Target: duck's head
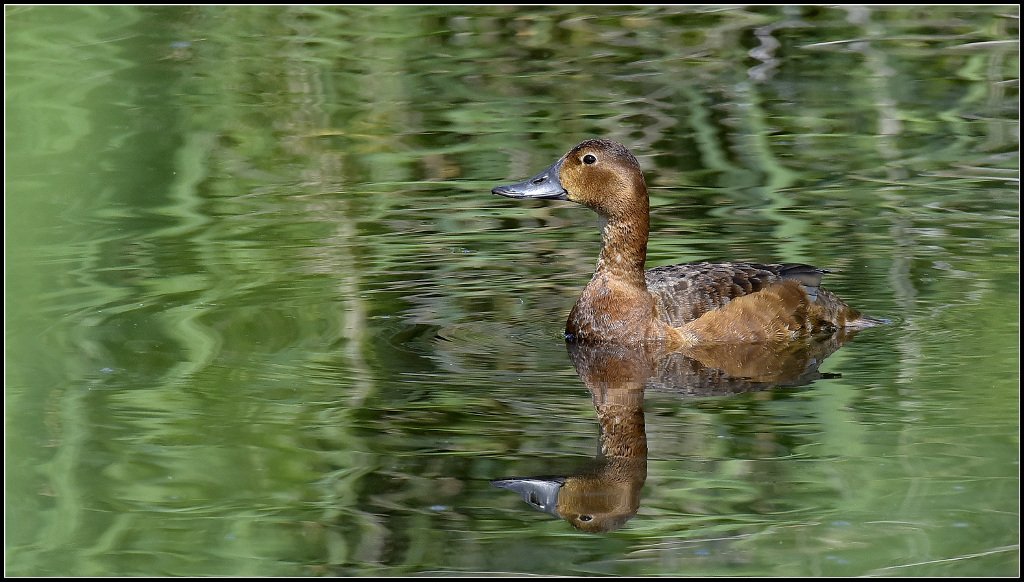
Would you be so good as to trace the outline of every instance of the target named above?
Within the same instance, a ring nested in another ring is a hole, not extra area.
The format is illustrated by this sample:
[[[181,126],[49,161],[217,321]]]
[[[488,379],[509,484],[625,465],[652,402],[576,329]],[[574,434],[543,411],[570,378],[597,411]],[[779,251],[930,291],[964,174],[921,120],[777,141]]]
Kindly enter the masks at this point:
[[[599,462],[594,473],[565,477],[541,477],[500,479],[491,481],[492,485],[519,493],[526,502],[535,508],[559,516],[581,532],[600,533],[615,531],[636,515],[640,502],[640,493],[646,477],[646,457],[631,459],[605,459]]]
[[[610,216],[638,210],[637,205],[642,203],[642,210],[646,215],[647,205],[647,190],[639,163],[626,147],[614,141],[602,139],[591,139],[577,145],[543,172],[523,182],[495,187],[491,193],[512,198],[524,198],[569,200],[591,208],[603,216]]]

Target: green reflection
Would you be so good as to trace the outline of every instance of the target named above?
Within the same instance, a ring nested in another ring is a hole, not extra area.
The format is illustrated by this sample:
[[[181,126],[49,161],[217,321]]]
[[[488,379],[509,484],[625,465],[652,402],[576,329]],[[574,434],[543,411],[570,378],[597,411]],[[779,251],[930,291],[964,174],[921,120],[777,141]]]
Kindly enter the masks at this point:
[[[8,7],[6,15],[6,573],[17,575],[289,575],[460,572],[655,575],[1014,575],[1018,561],[1018,259],[1017,7],[289,7]],[[647,398],[644,410],[650,457],[642,511],[619,533],[589,538],[543,518],[503,510],[488,479],[572,468],[594,454],[594,408],[561,345],[563,318],[591,272],[599,241],[588,215],[556,204],[511,205],[487,193],[493,184],[528,175],[582,138],[615,138],[638,154],[653,192],[651,266],[701,259],[801,261],[839,270],[829,287],[864,311],[897,320],[892,329],[843,347],[825,366],[844,375],[795,394],[771,392],[696,403],[665,394]]]

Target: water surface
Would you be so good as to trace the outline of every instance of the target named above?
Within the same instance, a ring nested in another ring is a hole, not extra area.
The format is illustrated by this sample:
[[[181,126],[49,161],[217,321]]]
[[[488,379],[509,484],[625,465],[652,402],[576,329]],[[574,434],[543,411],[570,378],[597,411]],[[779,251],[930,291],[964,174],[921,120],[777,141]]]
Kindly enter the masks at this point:
[[[506,573],[652,575],[1016,575],[1019,570],[1019,377],[1018,10],[1017,6],[864,8],[296,7],[6,7],[5,383],[6,573],[12,575],[365,575]],[[594,463],[602,415],[560,336],[569,309],[592,272],[599,246],[596,216],[569,203],[513,201],[490,195],[491,186],[532,176],[583,138],[615,138],[637,154],[651,189],[652,231],[648,267],[701,259],[805,262],[835,270],[825,284],[857,308],[895,323],[863,332],[820,364],[823,377],[803,385],[722,395],[695,395],[649,385],[640,402],[648,458],[636,515],[610,534],[584,533],[489,482],[506,476],[571,475]]]

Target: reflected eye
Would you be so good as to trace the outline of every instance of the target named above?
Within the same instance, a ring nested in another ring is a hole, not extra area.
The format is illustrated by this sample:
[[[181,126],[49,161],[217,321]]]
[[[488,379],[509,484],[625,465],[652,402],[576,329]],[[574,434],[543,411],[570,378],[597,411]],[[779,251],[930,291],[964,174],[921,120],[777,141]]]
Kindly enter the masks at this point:
[[[583,162],[588,165],[591,165],[597,162],[597,157],[591,154],[586,154],[582,159]]]

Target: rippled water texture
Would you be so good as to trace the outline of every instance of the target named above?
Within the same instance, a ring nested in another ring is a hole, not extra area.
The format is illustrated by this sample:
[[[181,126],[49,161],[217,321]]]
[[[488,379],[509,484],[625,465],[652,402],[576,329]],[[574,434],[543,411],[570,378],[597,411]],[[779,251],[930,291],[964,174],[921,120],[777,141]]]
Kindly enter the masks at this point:
[[[1019,570],[1019,383],[1018,6],[665,8],[567,7],[6,7],[5,377],[6,573],[10,575],[367,575],[503,573],[653,575],[888,576],[1017,575]],[[811,263],[832,270],[824,284],[855,307],[894,324],[863,331],[844,345],[805,346],[790,352],[694,355],[567,350],[561,334],[569,310],[593,269],[600,241],[594,214],[571,203],[499,199],[490,188],[534,175],[579,141],[594,137],[615,138],[637,154],[652,192],[650,267],[700,259]],[[738,370],[762,360],[798,374],[752,375]]]

